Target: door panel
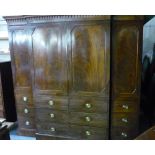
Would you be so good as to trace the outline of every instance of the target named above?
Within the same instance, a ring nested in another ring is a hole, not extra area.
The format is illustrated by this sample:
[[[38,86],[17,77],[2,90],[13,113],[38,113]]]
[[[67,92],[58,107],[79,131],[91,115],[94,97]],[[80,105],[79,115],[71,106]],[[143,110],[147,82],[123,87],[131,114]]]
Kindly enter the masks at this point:
[[[94,24],[90,25],[86,24],[88,25],[74,25],[71,29],[71,65],[72,75],[71,79],[72,83],[72,90],[71,90],[73,94],[92,95],[105,95],[108,91],[109,87],[110,65],[110,57],[109,46],[110,42],[109,37],[110,39],[109,30],[109,25],[107,24]]]
[[[28,45],[29,43],[29,36],[28,31],[27,31],[23,29],[19,30],[15,30],[12,34],[13,40],[13,57],[12,57],[14,61],[14,65],[15,75],[14,73],[15,79],[14,77],[15,82],[15,86],[20,87],[27,87],[31,85],[31,78],[30,69],[31,71],[30,64],[30,54]]]
[[[118,23],[119,24],[115,24],[114,33],[114,40],[113,45],[115,48],[114,47],[113,58],[113,72],[114,78],[113,76],[114,86],[114,94],[117,95],[121,96],[128,95],[132,96],[133,95],[137,92],[138,77],[139,53],[139,27],[138,27],[133,24],[122,24],[122,25]]]
[[[67,91],[67,78],[66,69],[67,71],[66,64],[66,53],[63,47],[63,37],[62,35],[63,31],[63,27],[58,25],[53,25],[55,26],[46,27],[42,27],[36,28],[36,29],[33,34],[33,45],[34,59],[35,79],[35,87],[36,89],[45,90],[52,90],[53,92],[57,92],[61,94],[65,94]]]

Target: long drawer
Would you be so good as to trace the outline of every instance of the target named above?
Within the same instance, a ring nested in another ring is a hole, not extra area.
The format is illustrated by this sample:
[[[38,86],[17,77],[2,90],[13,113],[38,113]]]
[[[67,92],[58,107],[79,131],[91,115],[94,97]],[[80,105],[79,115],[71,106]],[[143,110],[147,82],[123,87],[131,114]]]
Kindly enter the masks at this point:
[[[57,137],[70,137],[70,139],[108,139],[108,128],[100,128],[85,126],[70,125],[68,124],[64,125],[64,124],[53,123],[49,123],[43,122],[45,123],[41,122],[43,123],[37,123],[37,132],[40,134],[48,134],[49,136],[52,135],[54,137],[52,138],[53,140],[55,135],[55,139],[57,139]]]
[[[76,99],[76,98],[74,99],[70,99],[69,104],[69,109],[70,111],[74,111],[81,112],[81,111],[89,113],[89,112],[92,113],[103,113],[108,112],[108,103],[109,103],[108,99],[104,98],[105,99],[99,99],[101,100],[94,98],[80,98]]]
[[[108,113],[98,114],[92,113],[76,112],[71,112],[69,115],[69,120],[70,118],[69,122],[72,124],[81,125],[91,126],[100,127],[107,127],[108,125]]]

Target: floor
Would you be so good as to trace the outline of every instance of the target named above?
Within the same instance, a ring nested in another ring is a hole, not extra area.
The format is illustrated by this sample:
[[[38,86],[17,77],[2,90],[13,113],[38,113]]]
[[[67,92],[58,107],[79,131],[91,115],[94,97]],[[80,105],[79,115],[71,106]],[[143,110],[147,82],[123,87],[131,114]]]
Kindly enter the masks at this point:
[[[10,139],[13,140],[36,140],[36,138],[35,137],[21,136],[17,135],[17,129],[12,129],[14,130],[10,131]]]

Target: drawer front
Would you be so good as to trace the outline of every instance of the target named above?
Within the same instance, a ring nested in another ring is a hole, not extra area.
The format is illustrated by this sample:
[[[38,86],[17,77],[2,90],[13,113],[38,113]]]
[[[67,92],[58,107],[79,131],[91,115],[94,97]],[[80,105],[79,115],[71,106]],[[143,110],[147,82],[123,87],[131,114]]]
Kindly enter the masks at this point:
[[[88,126],[103,127],[107,127],[108,125],[108,115],[107,113],[101,114],[88,113],[76,112],[71,112],[69,118],[70,118],[70,122],[71,124],[84,125]]]
[[[71,111],[75,111],[79,112],[81,111],[89,113],[101,113],[108,112],[108,103],[109,103],[108,99],[106,99],[98,100],[94,98],[95,99],[89,98],[91,99],[70,99],[69,106],[69,110]]]
[[[108,132],[107,128],[98,128],[85,126],[81,126],[71,125],[70,130],[71,137],[74,139],[84,139],[88,140],[86,139],[90,140],[88,139],[93,140],[101,140],[108,139]]]
[[[134,140],[132,139],[136,138],[138,131],[137,130],[137,126],[136,128],[134,127],[123,127],[115,126],[117,127],[112,127],[111,135],[111,139],[114,140]]]
[[[17,111],[17,115],[24,116],[22,117],[27,117],[34,118],[35,114],[35,109],[28,106],[16,106]]]
[[[68,110],[68,99],[64,97],[63,99],[63,97],[59,98],[54,97],[50,96],[43,96],[43,95],[41,96],[37,95],[39,96],[35,96],[35,106],[38,108],[47,108],[55,110]]]
[[[135,113],[114,113],[112,114],[112,118],[111,122],[112,126],[132,126],[130,127],[134,126],[137,126],[138,122],[138,116],[137,115],[139,114]]]
[[[20,91],[22,92],[16,91],[15,95],[16,99],[16,105],[22,105],[25,106],[23,105],[28,105],[33,107],[33,101],[31,91],[26,91],[28,90],[22,91],[24,90]]]
[[[48,134],[57,136],[61,136],[68,135],[69,133],[69,126],[67,125],[55,123],[53,123],[39,122],[41,123],[37,123],[36,127],[38,132],[44,134]]]
[[[45,121],[49,123],[55,122],[62,123],[67,123],[68,121],[68,112],[66,111],[58,111],[44,108],[43,110],[43,108],[41,109],[36,108],[36,119],[38,123],[39,121],[39,123],[43,121]]]
[[[112,112],[137,112],[138,111],[138,107],[139,107],[137,103],[135,102],[119,101],[121,102],[114,102],[112,109]]]
[[[16,116],[18,117],[18,122],[19,128],[32,129],[36,128],[35,127],[35,122],[33,118],[29,117],[25,117],[21,115]]]

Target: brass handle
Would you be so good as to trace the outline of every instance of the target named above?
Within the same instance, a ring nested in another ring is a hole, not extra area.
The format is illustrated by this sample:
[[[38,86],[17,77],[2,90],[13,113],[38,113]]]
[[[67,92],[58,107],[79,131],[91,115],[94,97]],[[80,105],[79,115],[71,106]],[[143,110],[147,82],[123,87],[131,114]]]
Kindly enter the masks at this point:
[[[25,96],[23,96],[23,101],[26,102],[28,101],[28,98]]]
[[[122,105],[122,108],[127,110],[129,108],[128,105]]]
[[[29,123],[31,122],[27,121],[26,120],[25,125],[29,126],[31,124]]]
[[[50,115],[51,118],[54,118],[55,116],[52,112]]]
[[[120,134],[124,137],[127,137],[127,134],[123,132]]]
[[[51,127],[51,131],[54,132],[55,132],[55,128],[53,127]]]
[[[93,106],[89,103],[86,103],[85,106],[85,107],[89,109]]]
[[[89,135],[90,137],[91,133],[90,131],[86,131],[85,133],[88,137]]]
[[[54,104],[54,101],[50,100],[49,100],[48,104],[51,106],[55,105]]]
[[[126,118],[122,118],[122,122],[128,123],[128,119]]]
[[[86,116],[85,119],[88,123],[89,122],[91,121],[91,118],[88,116]]]
[[[24,111],[25,115],[26,114],[29,112],[28,109],[25,108]]]

